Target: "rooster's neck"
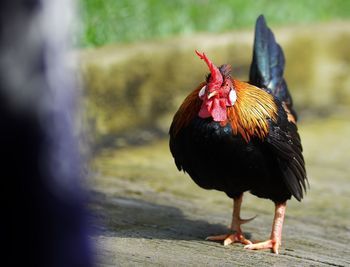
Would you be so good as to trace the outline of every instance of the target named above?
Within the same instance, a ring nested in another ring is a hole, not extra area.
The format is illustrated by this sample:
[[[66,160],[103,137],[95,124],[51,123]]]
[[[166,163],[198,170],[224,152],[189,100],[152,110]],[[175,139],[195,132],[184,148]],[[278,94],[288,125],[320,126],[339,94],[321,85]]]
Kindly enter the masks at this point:
[[[229,122],[232,128],[232,133],[235,135],[240,134],[248,143],[251,138],[256,137],[263,139],[267,136],[269,129],[268,119],[277,120],[277,111],[278,109],[273,96],[261,89],[247,83],[234,80],[232,80],[237,95],[237,99],[234,106],[227,107],[227,120],[220,123],[223,127]],[[206,83],[201,83],[184,101],[175,115],[171,131],[175,135],[183,128],[184,128],[197,116],[203,101],[198,96],[200,90]]]
[[[227,108],[228,116],[228,120],[226,123],[231,123],[233,134],[240,134],[248,142],[252,137],[256,137],[263,139],[266,137],[269,131],[268,119],[276,120],[278,115],[277,113],[278,109],[273,96],[265,91],[247,83],[233,80],[233,84],[236,90],[237,96],[237,100],[235,105]]]

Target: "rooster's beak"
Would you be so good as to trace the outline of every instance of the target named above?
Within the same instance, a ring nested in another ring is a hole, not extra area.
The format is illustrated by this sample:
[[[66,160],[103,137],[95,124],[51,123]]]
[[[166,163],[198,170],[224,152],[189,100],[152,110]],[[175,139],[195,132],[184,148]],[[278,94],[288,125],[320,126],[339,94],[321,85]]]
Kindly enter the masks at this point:
[[[209,93],[207,97],[209,99],[216,95],[217,95],[217,91],[212,91],[214,92]]]

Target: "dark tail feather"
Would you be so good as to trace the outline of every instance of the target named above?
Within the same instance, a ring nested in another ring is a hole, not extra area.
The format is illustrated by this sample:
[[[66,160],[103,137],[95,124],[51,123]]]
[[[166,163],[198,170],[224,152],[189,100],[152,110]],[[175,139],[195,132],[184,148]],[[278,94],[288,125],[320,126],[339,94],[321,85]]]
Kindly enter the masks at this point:
[[[283,51],[280,46],[276,41],[273,33],[267,26],[263,15],[260,15],[256,21],[255,34],[253,53],[253,58],[250,69],[249,83],[261,88],[266,89],[269,91],[282,102],[285,102],[290,110],[295,116],[295,112],[292,108],[292,99],[285,81],[283,77],[285,62]]]

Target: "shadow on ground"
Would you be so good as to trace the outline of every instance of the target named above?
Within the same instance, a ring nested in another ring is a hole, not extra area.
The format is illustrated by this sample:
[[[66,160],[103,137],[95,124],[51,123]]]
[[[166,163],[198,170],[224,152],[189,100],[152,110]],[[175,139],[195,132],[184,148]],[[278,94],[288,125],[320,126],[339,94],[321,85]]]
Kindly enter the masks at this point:
[[[217,224],[202,220],[194,220],[187,218],[179,208],[151,203],[143,200],[131,198],[118,198],[116,197],[109,199],[99,196],[99,200],[95,199],[94,204],[96,215],[99,219],[99,225],[101,225],[100,232],[102,235],[119,237],[154,239],[179,240],[204,240],[206,236],[217,234],[222,234],[227,233],[228,228],[221,224]],[[245,233],[247,238],[251,238],[251,233]]]

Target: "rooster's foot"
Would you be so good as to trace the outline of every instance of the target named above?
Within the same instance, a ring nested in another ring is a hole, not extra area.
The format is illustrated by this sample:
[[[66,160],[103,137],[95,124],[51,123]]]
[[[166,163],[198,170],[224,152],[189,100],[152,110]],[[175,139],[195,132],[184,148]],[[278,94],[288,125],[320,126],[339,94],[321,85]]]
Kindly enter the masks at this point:
[[[250,240],[246,239],[242,233],[233,233],[231,234],[227,234],[214,236],[210,236],[206,238],[206,240],[215,241],[224,241],[224,246],[230,245],[231,243],[235,243],[235,242],[244,244],[245,245],[249,245],[253,243]]]
[[[267,249],[271,249],[273,253],[278,254],[278,250],[280,246],[280,241],[276,239],[272,239],[262,242],[260,242],[252,244],[248,244],[243,248],[253,250]]]

